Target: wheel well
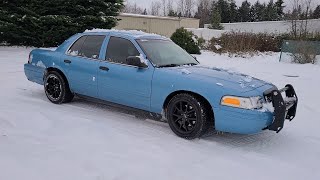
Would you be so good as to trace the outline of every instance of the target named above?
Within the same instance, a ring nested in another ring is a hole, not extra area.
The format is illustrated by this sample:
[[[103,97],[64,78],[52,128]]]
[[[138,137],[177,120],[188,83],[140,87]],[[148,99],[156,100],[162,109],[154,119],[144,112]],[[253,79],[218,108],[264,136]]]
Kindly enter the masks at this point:
[[[46,73],[54,71],[59,73],[64,79],[66,83],[68,86],[69,88],[69,84],[67,79],[65,75],[61,70],[57,68],[50,67],[46,69]]]
[[[209,114],[210,116],[213,120],[214,122],[214,115],[213,108],[207,99],[199,94],[189,91],[186,91],[182,90],[180,91],[176,91],[172,93],[168,96],[167,97],[165,101],[164,100],[163,109],[165,110],[168,104],[172,98],[178,94],[185,93],[190,94],[202,100],[205,104],[206,108],[208,108],[210,114]]]

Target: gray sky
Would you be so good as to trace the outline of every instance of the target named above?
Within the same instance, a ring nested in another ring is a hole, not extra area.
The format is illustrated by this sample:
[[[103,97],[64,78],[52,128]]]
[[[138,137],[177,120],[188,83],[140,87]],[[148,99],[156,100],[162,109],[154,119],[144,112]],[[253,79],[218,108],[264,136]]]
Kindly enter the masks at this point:
[[[151,3],[153,0],[126,0],[130,3],[136,3],[140,5],[138,6],[144,7],[148,7],[146,8],[150,7]],[[235,0],[237,4],[237,5],[241,5],[241,3],[245,0]],[[269,0],[259,0],[259,2],[269,2]],[[257,2],[256,1],[256,0],[247,0],[251,3]],[[285,3],[290,3],[291,0],[284,0]],[[193,0],[196,2],[199,0]],[[313,0],[316,1],[320,1],[320,0]],[[158,0],[158,1],[162,1],[160,0]],[[178,0],[173,0],[176,1]],[[155,2],[156,0],[154,0]],[[275,1],[277,0],[273,0]]]
[[[152,1],[162,1],[160,0],[126,0],[130,3],[137,3],[139,7],[147,8],[147,10],[150,6]],[[288,7],[292,7],[292,4],[293,0],[284,0],[285,4],[283,4],[287,7],[284,9],[288,9]],[[245,0],[235,0],[238,6],[242,4],[241,3]],[[313,0],[313,4],[316,5],[320,4],[320,0]],[[271,0],[260,0],[258,1],[262,3],[265,2],[267,3]],[[254,3],[258,0],[247,0],[251,3]],[[198,2],[198,0],[194,0],[194,2]],[[275,3],[276,0],[274,0]],[[178,0],[173,0],[176,1]]]

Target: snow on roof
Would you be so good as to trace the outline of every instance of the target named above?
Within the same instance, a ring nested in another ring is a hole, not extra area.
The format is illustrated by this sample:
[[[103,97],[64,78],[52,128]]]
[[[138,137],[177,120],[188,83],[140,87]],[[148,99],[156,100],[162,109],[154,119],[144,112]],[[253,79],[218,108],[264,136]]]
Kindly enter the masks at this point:
[[[125,30],[107,29],[94,29],[90,30],[86,30],[85,33],[105,33],[120,34],[124,34],[129,36],[133,36],[135,38],[144,38],[142,37],[149,38],[153,38],[168,39],[168,38],[157,34],[151,33],[147,33],[142,31],[136,30]]]

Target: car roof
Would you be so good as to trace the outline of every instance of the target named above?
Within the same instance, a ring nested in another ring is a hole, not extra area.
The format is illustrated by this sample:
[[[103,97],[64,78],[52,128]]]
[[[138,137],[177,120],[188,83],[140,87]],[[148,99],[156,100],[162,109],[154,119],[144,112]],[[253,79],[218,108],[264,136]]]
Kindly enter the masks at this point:
[[[167,40],[171,40],[168,38],[157,34],[147,33],[142,31],[134,30],[118,30],[110,29],[112,30],[106,29],[94,29],[92,30],[87,30],[82,34],[89,34],[94,35],[92,34],[107,35],[112,35],[116,36],[125,37],[136,39],[154,39]]]

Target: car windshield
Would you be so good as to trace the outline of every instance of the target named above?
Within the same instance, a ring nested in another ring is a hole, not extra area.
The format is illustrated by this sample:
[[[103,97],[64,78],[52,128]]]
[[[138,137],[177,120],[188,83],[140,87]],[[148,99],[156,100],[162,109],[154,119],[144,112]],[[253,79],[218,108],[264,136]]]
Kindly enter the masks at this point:
[[[153,65],[154,64],[158,67],[171,67],[185,65],[195,65],[199,64],[193,57],[180,47],[173,42],[168,40],[137,40],[137,41],[142,48],[146,54],[148,59],[152,61]]]

